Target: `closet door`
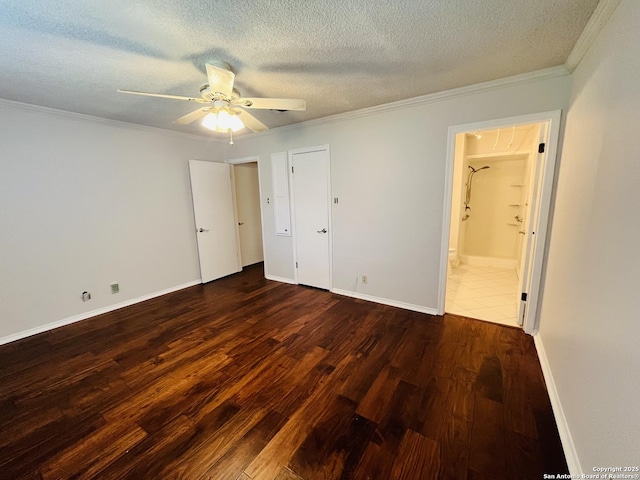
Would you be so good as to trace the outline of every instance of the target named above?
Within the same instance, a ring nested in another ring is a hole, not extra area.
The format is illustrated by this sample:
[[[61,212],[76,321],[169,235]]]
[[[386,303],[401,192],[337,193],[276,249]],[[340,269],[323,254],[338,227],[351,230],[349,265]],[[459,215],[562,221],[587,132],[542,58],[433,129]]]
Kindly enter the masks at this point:
[[[329,170],[329,152],[327,147],[323,149],[291,152],[294,217],[294,235],[296,255],[297,279],[298,283],[323,289],[331,289],[330,179]]]

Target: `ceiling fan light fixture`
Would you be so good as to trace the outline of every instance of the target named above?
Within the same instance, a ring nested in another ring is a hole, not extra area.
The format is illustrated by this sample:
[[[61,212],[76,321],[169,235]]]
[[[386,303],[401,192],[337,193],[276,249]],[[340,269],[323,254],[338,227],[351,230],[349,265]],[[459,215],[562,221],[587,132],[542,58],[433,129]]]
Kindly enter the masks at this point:
[[[203,119],[201,123],[204,127],[209,129],[215,131],[217,130],[218,122],[218,117],[217,113],[208,113]]]
[[[231,115],[230,122],[230,127],[233,132],[235,132],[243,128],[244,128],[244,124],[237,114],[233,114],[235,115]]]
[[[218,126],[217,131],[222,132],[227,132],[231,127],[231,116],[228,111],[224,110],[218,111],[218,116],[217,120]]]
[[[230,130],[234,132],[244,128],[244,124],[237,114],[228,112],[227,110],[220,110],[216,112],[210,112],[203,118],[202,123],[204,127],[217,132],[224,133],[228,132]]]

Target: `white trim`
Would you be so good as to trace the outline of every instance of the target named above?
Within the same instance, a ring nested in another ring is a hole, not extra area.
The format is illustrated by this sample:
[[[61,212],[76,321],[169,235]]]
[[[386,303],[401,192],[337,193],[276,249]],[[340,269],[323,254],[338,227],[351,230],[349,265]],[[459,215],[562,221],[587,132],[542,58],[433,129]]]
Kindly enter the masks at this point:
[[[0,338],[0,345],[9,343],[73,323],[129,306],[164,295],[190,287],[201,284],[201,280],[196,280],[176,286],[132,299],[116,304],[97,309],[60,320],[33,328],[4,337]]]
[[[297,257],[296,230],[295,219],[293,182],[292,167],[293,166],[292,159],[292,150],[287,151],[287,164],[288,186],[289,204],[290,224],[292,248],[292,264],[294,276],[293,281],[294,284],[299,284],[298,279],[298,268],[296,267]]]
[[[535,230],[537,238],[531,275],[531,285],[536,286],[529,291],[528,306],[529,310],[523,328],[525,332],[532,335],[538,328],[537,305],[542,284],[541,277],[542,267],[546,253],[547,235],[551,195],[553,188],[553,179],[555,170],[561,117],[561,111],[557,110],[504,118],[453,126],[448,128],[446,168],[441,246],[440,275],[438,305],[437,310],[439,314],[443,314],[445,309],[445,300],[451,212],[451,202],[454,162],[455,162],[455,137],[459,133],[497,128],[508,126],[536,123],[543,123],[548,124],[544,170],[544,176],[541,181],[538,224],[531,227]]]
[[[247,134],[235,137],[238,141],[248,138],[255,138],[259,136],[267,136],[302,127],[306,128],[318,125],[338,122],[372,115],[381,112],[399,110],[437,102],[452,98],[470,95],[480,92],[493,90],[514,84],[523,84],[542,79],[549,79],[568,76],[569,72],[564,65],[489,81],[434,93],[375,106],[292,124],[285,125],[257,133]]]
[[[543,344],[542,339],[539,334],[533,336],[542,371],[546,385],[559,433],[565,456],[569,469],[571,475],[582,477],[583,472],[570,431],[568,423],[565,416],[557,389]]]
[[[132,130],[136,130],[168,136],[219,143],[227,142],[225,140],[207,136],[170,130],[138,124],[104,118],[91,115],[61,110],[53,108],[35,105],[8,100],[0,99],[0,106],[28,112],[33,112],[83,121],[98,124],[105,125]]]
[[[293,279],[291,279],[283,277],[276,276],[265,274],[265,278],[268,280],[276,281],[278,282],[296,285],[298,283]]]
[[[575,70],[586,53],[597,37],[604,26],[608,21],[620,2],[620,0],[600,0],[587,24],[581,34],[572,50],[566,60],[565,65],[566,69],[571,73]]]
[[[235,165],[236,164],[251,163],[260,161],[259,160],[259,156],[257,155],[251,155],[253,156],[242,157],[240,158],[226,159],[225,162],[226,163]]]
[[[436,310],[432,308],[417,305],[383,298],[347,290],[337,289],[334,288],[330,291],[335,294],[346,296],[390,306],[432,315],[438,315]]]
[[[437,102],[455,97],[459,97],[499,88],[513,84],[522,84],[541,79],[562,77],[569,75],[570,71],[566,65],[570,65],[569,58],[565,65],[535,71],[480,83],[429,94],[407,99],[306,121],[281,126],[257,133],[247,133],[235,136],[234,140],[238,141],[259,136],[266,136],[292,129],[337,122],[372,115],[379,112],[397,110]],[[214,143],[227,143],[227,138],[180,132],[114,120],[83,114],[7,100],[0,99],[0,106],[5,106],[22,110],[29,110],[93,122],[152,132],[165,135],[173,135],[181,137],[210,141]],[[620,0],[601,0],[601,2],[618,4]],[[614,9],[606,6],[608,12]],[[593,14],[594,18],[598,10]]]
[[[549,241],[548,234],[549,220],[551,212],[551,199],[554,188],[554,180],[557,161],[557,152],[560,134],[561,110],[549,112],[550,117],[547,121],[548,129],[545,141],[546,145],[544,156],[544,162],[541,182],[539,186],[541,190],[538,194],[538,204],[537,208],[538,214],[537,223],[531,223],[527,234],[530,238],[534,230],[537,241],[535,241],[531,266],[530,279],[527,303],[527,311],[523,326],[525,333],[532,335],[536,333],[539,326],[539,316],[538,309],[543,285],[542,272],[545,261]]]

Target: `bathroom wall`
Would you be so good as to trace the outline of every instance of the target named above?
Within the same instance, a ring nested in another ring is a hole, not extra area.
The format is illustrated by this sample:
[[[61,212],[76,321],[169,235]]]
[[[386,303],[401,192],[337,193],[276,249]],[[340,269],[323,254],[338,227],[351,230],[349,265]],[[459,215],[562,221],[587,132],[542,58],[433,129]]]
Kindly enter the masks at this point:
[[[505,268],[518,268],[522,250],[522,236],[517,232],[524,231],[524,222],[518,221],[525,218],[528,189],[529,159],[536,157],[530,155],[537,138],[538,128],[536,124],[475,132],[479,135],[466,135],[462,188],[464,196],[470,166],[477,169],[487,165],[491,168],[479,171],[473,177],[470,209],[466,213],[470,216],[460,227],[460,253],[464,263],[488,265]]]
[[[471,209],[466,211],[469,217],[466,221],[466,236],[464,256],[490,257],[515,260],[519,257],[518,244],[518,232],[522,225],[515,220],[515,216],[520,214],[520,207],[527,159],[526,155],[518,157],[508,157],[498,160],[475,160],[468,162],[471,166],[477,169],[488,164],[489,169],[481,170],[474,174],[472,185],[472,194],[470,204]]]

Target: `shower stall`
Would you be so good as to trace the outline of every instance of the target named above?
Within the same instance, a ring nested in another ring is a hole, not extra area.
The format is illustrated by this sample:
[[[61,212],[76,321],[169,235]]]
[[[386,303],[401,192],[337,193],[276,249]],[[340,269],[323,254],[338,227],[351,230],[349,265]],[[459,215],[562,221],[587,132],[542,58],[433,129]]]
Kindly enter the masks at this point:
[[[536,158],[533,147],[538,137],[537,125],[471,133],[459,134],[456,143],[450,238],[450,258],[455,266],[459,263],[519,270],[522,252],[531,183],[531,161]]]

